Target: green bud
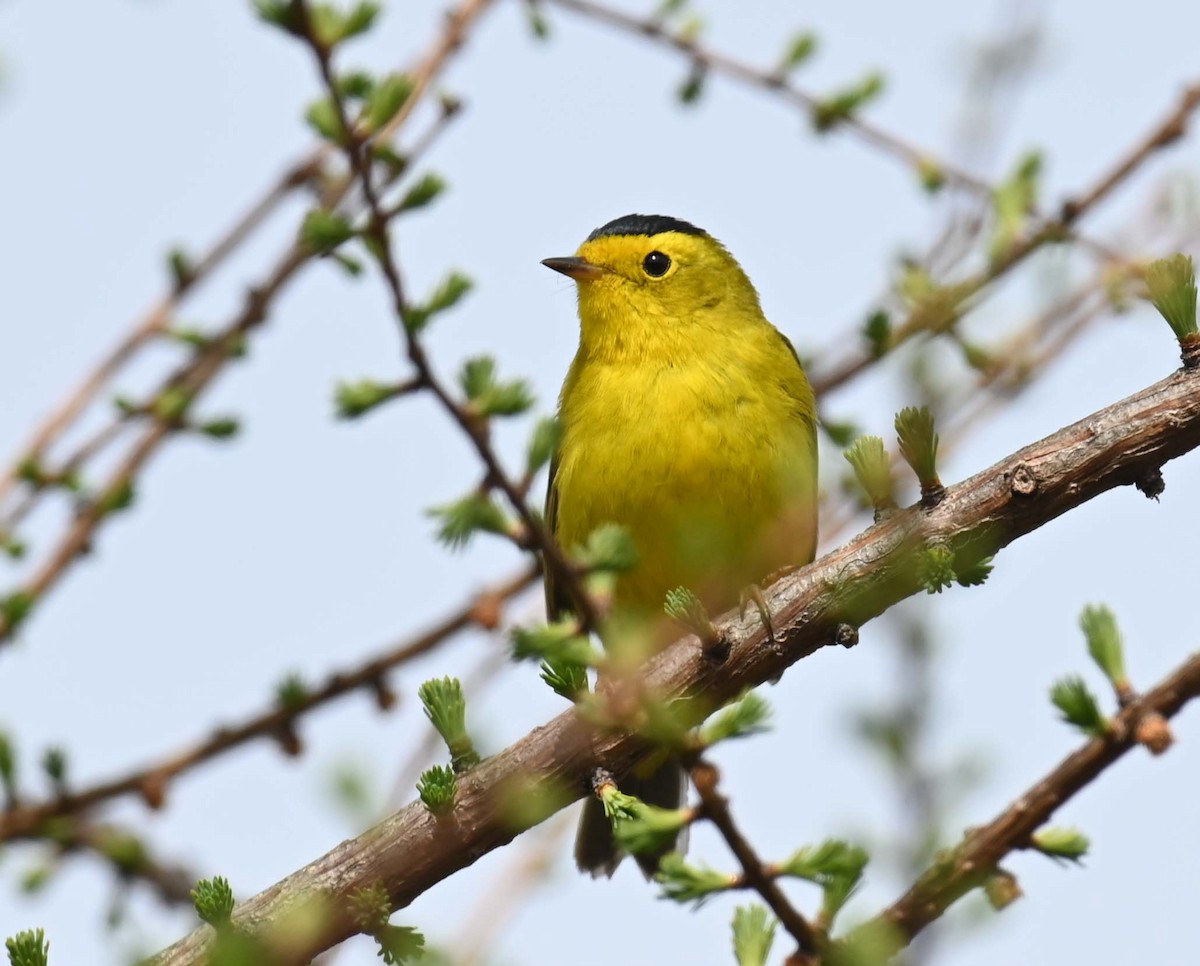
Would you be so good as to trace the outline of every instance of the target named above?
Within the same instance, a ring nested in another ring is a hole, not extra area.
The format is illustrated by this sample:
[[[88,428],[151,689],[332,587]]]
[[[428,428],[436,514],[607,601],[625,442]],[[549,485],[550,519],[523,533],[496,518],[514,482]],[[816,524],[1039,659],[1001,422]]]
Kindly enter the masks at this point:
[[[699,740],[705,748],[725,740],[744,737],[764,732],[770,728],[771,709],[769,703],[755,692],[750,691],[712,717],[699,729]]]
[[[108,489],[99,499],[99,507],[101,514],[107,515],[123,511],[132,506],[135,498],[135,492],[132,482],[128,479],[122,479]]]
[[[735,909],[732,923],[733,947],[736,963],[740,966],[766,966],[778,922],[769,915],[765,907],[755,904],[748,906],[740,906]]]
[[[1146,269],[1145,280],[1151,302],[1167,322],[1178,340],[1197,337],[1197,288],[1193,263],[1191,256],[1178,253],[1169,257],[1152,262]]]
[[[453,772],[460,773],[479,763],[480,759],[466,730],[465,721],[466,702],[460,681],[456,678],[444,677],[426,681],[418,688],[418,694],[428,718],[445,742],[451,755]]]
[[[540,678],[559,695],[574,702],[590,691],[586,665],[573,663],[554,656],[543,660],[540,666]]]
[[[957,579],[954,564],[954,554],[948,547],[936,545],[920,550],[917,555],[917,573],[919,581],[928,594],[940,593]]]
[[[6,732],[0,732],[0,784],[4,791],[5,797],[10,803],[17,798],[17,784],[18,766],[15,748],[11,738]]]
[[[215,927],[228,925],[235,903],[234,897],[228,880],[220,876],[200,880],[190,893],[196,913],[201,920]]]
[[[174,247],[168,253],[168,267],[174,288],[177,293],[191,284],[195,277],[195,268],[191,258],[186,251],[179,247]]]
[[[30,456],[21,460],[17,468],[17,478],[36,490],[43,488],[47,483],[49,478],[37,458]]]
[[[532,2],[525,5],[526,17],[531,34],[536,40],[544,41],[550,38],[550,27],[540,8],[539,4]]]
[[[987,877],[983,887],[985,895],[992,908],[996,911],[1002,911],[1022,896],[1022,891],[1015,877],[1010,872],[999,869]]]
[[[874,71],[861,81],[816,103],[812,110],[812,122],[815,130],[819,133],[825,133],[847,120],[857,111],[880,95],[884,88],[884,76]]]
[[[565,663],[581,667],[594,667],[600,663],[602,656],[585,635],[580,634],[578,624],[573,618],[537,627],[518,627],[511,630],[510,639],[514,658],[518,660],[543,660],[556,665]]]
[[[615,840],[624,850],[635,855],[660,853],[675,846],[681,831],[693,821],[696,813],[692,808],[667,809],[639,802],[633,807],[633,817],[622,817],[613,822],[613,832]]]
[[[361,379],[353,382],[341,381],[336,385],[334,397],[337,418],[346,419],[357,418],[395,396],[396,388],[394,384],[385,384],[372,379]]]
[[[375,78],[369,73],[365,71],[352,71],[337,76],[334,81],[335,86],[343,100],[365,100],[370,97],[376,88]]]
[[[185,415],[193,397],[190,393],[178,386],[173,386],[165,389],[156,397],[151,408],[154,415],[163,422],[174,423],[180,420]]]
[[[876,512],[895,508],[894,485],[889,458],[881,438],[877,436],[860,436],[844,453],[844,457],[851,466],[858,481]]]
[[[406,330],[415,335],[423,331],[433,316],[451,308],[467,294],[472,287],[472,282],[468,277],[458,272],[452,272],[438,287],[423,305],[410,306],[405,317]]]
[[[892,346],[892,324],[890,316],[886,311],[880,309],[872,313],[867,319],[863,327],[863,334],[874,358],[881,358]]]
[[[502,384],[496,380],[495,361],[491,356],[480,356],[466,361],[460,374],[460,382],[474,413],[483,417],[515,415],[525,411],[533,405],[534,399],[527,383],[521,379]]]
[[[817,50],[818,42],[817,37],[811,32],[806,31],[795,35],[789,40],[788,45],[781,60],[778,71],[781,75],[788,73],[806,63]]]
[[[993,229],[990,253],[993,262],[1002,258],[1020,238],[1024,232],[1030,216],[1036,208],[1042,167],[1042,155],[1038,152],[1029,152],[1022,156],[1012,174],[993,190],[993,211],[995,222]]]
[[[936,194],[944,187],[946,180],[944,171],[938,162],[931,158],[921,157],[918,162],[917,167],[918,178],[923,189],[930,195]]]
[[[390,898],[386,888],[381,881],[372,885],[358,888],[349,895],[348,904],[355,922],[363,933],[373,934],[386,927],[393,911]]]
[[[285,710],[291,712],[297,712],[306,706],[310,696],[309,689],[299,672],[290,672],[285,677],[276,687],[275,694],[276,703]]]
[[[67,781],[67,756],[64,749],[56,746],[47,749],[42,756],[41,762],[43,770],[49,779],[56,793],[61,795],[65,792]]]
[[[29,895],[35,895],[43,890],[53,879],[56,869],[51,863],[45,862],[31,867],[23,872],[19,881],[19,887],[22,893]]]
[[[464,548],[477,533],[482,531],[510,537],[516,533],[516,525],[490,496],[475,492],[453,503],[431,508],[427,511],[427,515],[440,521],[437,534],[438,540],[453,550]]]
[[[453,804],[457,789],[455,771],[449,766],[435,765],[423,772],[420,777],[417,786],[419,797],[431,813],[440,814],[449,809]]]
[[[411,185],[402,197],[395,210],[396,214],[425,207],[431,203],[447,189],[447,183],[437,174],[431,172],[423,175],[415,183]]]
[[[677,97],[681,104],[688,105],[696,104],[703,93],[705,82],[707,78],[707,70],[697,62],[677,90]]]
[[[1086,855],[1090,847],[1089,838],[1077,829],[1066,827],[1048,827],[1035,832],[1030,840],[1035,849],[1052,858],[1065,861],[1078,862]]]
[[[667,616],[679,623],[705,642],[713,642],[719,639],[719,635],[710,618],[701,600],[691,591],[684,587],[678,587],[667,592],[663,610]]]
[[[936,468],[936,459],[939,440],[934,427],[934,418],[928,407],[907,407],[899,412],[894,419],[902,456],[917,476],[923,489],[935,483],[939,486]]]
[[[1051,687],[1051,701],[1060,712],[1063,720],[1073,725],[1092,737],[1100,737],[1106,734],[1109,728],[1109,721],[1101,712],[1097,701],[1081,677],[1072,675],[1060,679]]]
[[[638,554],[629,531],[617,524],[603,524],[590,533],[584,546],[576,555],[579,562],[593,572],[619,573],[628,572],[638,565]]]
[[[779,867],[781,874],[802,878],[820,884],[824,894],[823,917],[826,922],[831,922],[861,882],[863,872],[869,860],[869,856],[864,849],[841,840],[830,839],[817,846],[801,848]]]
[[[862,433],[861,429],[856,423],[847,420],[835,421],[822,418],[819,422],[819,426],[834,445],[844,449],[852,444]]]
[[[306,214],[300,232],[302,240],[313,251],[321,254],[328,253],[354,236],[355,231],[349,220],[341,214],[324,209],[319,208],[310,211]]]
[[[240,421],[233,417],[220,417],[197,424],[196,428],[202,434],[212,439],[221,440],[231,439],[240,432]]]
[[[1101,605],[1088,605],[1083,611],[1080,618],[1080,626],[1086,638],[1090,655],[1119,693],[1130,688],[1125,666],[1122,638],[1113,613],[1109,608]]]
[[[28,549],[26,543],[19,538],[7,532],[0,531],[0,550],[12,560],[21,560],[26,554]]]
[[[143,842],[132,834],[110,827],[106,828],[102,827],[97,833],[96,848],[120,871],[127,874],[135,873],[145,868],[148,860],[147,850]]]
[[[376,86],[367,99],[365,110],[365,121],[367,132],[374,134],[389,124],[409,99],[414,89],[413,81],[407,74],[394,73],[388,75]]]
[[[987,580],[994,568],[993,562],[994,558],[989,556],[967,566],[959,566],[956,572],[956,581],[961,586],[966,587],[982,585]]]
[[[11,966],[48,966],[49,944],[46,940],[42,929],[18,932],[15,936],[6,939],[5,946]]]
[[[309,105],[305,113],[304,118],[309,125],[321,138],[335,145],[343,145],[346,141],[346,133],[338,113],[336,106],[330,97],[326,96],[318,99]]]
[[[715,894],[728,890],[737,884],[739,877],[707,868],[688,864],[679,853],[673,852],[663,857],[653,878],[662,886],[661,896],[677,902],[691,902],[698,906]]]
[[[378,945],[378,954],[386,966],[401,966],[410,962],[428,961],[425,955],[425,937],[413,927],[388,925],[372,935]]]
[[[9,636],[27,619],[33,608],[35,599],[33,595],[25,591],[16,591],[6,596],[0,597],[0,639]]]

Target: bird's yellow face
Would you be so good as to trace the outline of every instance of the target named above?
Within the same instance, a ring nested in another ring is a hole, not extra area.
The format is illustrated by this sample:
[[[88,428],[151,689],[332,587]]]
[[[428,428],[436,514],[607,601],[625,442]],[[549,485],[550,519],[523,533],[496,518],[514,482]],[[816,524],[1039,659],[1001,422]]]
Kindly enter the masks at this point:
[[[762,316],[756,292],[740,266],[719,242],[684,221],[648,216],[626,216],[594,232],[572,257],[547,259],[542,263],[578,282],[582,345],[599,355],[655,355],[655,348],[671,352],[677,359],[682,348],[703,339],[735,337],[738,320],[756,320]]]

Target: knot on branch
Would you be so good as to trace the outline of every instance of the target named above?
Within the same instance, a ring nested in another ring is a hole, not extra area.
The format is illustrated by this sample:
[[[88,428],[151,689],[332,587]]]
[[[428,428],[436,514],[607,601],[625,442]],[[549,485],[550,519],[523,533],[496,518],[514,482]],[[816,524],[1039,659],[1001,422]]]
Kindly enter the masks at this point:
[[[1032,470],[1026,463],[1020,463],[1013,472],[1010,481],[1010,488],[1013,495],[1020,497],[1028,497],[1033,495],[1037,492],[1039,484]]]
[[[1154,468],[1135,481],[1135,487],[1146,497],[1157,501],[1165,489],[1165,482],[1160,468]]]

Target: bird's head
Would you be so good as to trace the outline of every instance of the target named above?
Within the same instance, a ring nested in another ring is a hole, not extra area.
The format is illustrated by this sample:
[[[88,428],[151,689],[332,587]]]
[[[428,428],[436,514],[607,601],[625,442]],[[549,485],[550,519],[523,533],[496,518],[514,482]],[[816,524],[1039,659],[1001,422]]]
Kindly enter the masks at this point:
[[[741,323],[757,323],[762,318],[757,295],[745,273],[720,242],[690,223],[666,216],[632,214],[616,219],[592,232],[572,257],[548,258],[541,263],[578,282],[582,342],[586,348],[626,351],[650,344],[666,345],[717,332],[727,337]]]

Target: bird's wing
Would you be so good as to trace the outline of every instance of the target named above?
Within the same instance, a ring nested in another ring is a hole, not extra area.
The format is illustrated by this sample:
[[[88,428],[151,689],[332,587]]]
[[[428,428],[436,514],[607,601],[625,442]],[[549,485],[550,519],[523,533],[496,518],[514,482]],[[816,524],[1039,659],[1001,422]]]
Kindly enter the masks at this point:
[[[555,586],[552,570],[543,567],[547,619],[553,621],[566,612],[571,612],[571,603],[569,597]],[[557,480],[558,458],[556,454],[551,461],[549,471],[544,516],[546,527],[552,536],[557,537],[558,495]]]

